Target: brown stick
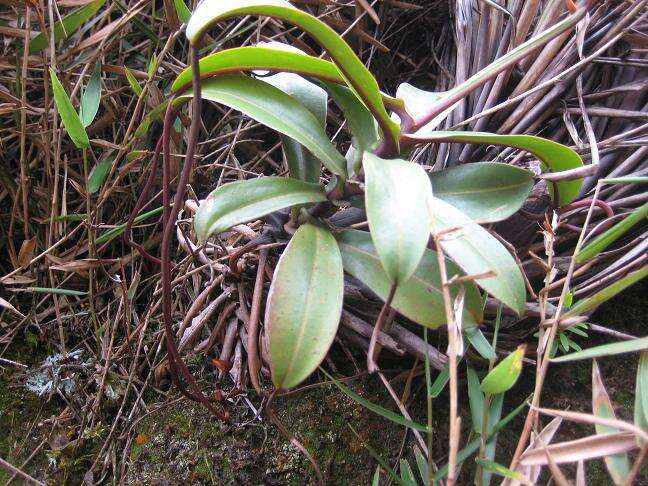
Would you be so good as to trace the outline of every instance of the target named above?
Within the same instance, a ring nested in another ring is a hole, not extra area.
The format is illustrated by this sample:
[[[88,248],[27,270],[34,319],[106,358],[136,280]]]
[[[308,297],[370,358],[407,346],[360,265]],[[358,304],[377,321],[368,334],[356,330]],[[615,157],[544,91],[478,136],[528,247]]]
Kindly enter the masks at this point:
[[[254,290],[252,300],[248,330],[247,348],[248,356],[248,368],[251,382],[257,393],[261,394],[262,392],[259,382],[258,375],[261,368],[258,346],[259,322],[265,270],[268,252],[267,248],[260,251]]]

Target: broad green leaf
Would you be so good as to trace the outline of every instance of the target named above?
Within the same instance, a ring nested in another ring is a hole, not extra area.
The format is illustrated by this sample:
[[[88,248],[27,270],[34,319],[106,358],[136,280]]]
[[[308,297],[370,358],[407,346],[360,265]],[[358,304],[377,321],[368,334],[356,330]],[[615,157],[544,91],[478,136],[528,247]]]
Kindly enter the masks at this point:
[[[525,347],[523,344],[499,363],[491,370],[483,380],[481,384],[481,390],[485,393],[492,395],[501,394],[511,389],[519,377],[522,369]]]
[[[328,96],[326,91],[320,87],[296,74],[290,73],[279,73],[274,75],[262,78],[263,80],[291,96],[299,102],[312,113],[324,129],[326,124]],[[321,162],[310,153],[305,147],[288,136],[282,135],[281,139],[289,170],[289,174],[293,178],[315,183],[319,181]]]
[[[646,203],[633,211],[621,221],[608,229],[595,238],[584,247],[575,257],[577,263],[580,264],[585,262],[596,256],[607,248],[635,226],[645,221],[648,216],[648,203]]]
[[[504,220],[516,212],[521,208],[533,187],[534,176],[530,171],[504,163],[472,163],[457,166],[430,174],[434,195],[457,208],[472,219],[479,222],[494,222]]]
[[[113,165],[114,157],[110,156],[96,164],[91,171],[88,178],[87,187],[88,193],[93,194],[100,190]]]
[[[427,327],[434,329],[446,322],[436,251],[426,250],[414,275],[407,281],[397,287],[392,303],[392,307],[409,319]],[[384,301],[387,297],[392,284],[379,260],[369,233],[356,230],[346,230],[336,236],[340,247],[345,271],[365,284]],[[483,317],[480,297],[477,287],[470,282],[463,286],[466,290],[463,317],[463,328],[474,326],[482,321]],[[446,261],[448,272],[452,275],[462,273],[452,262]],[[458,291],[458,286],[453,286],[452,291],[453,298]]]
[[[288,389],[298,385],[318,367],[326,355],[336,335],[341,314],[343,297],[343,271],[339,248],[335,240],[328,230],[311,224],[306,224],[299,227],[285,249],[277,264],[267,298],[265,319],[272,380],[277,389]]]
[[[148,132],[153,122],[158,121],[160,122],[163,121],[164,116],[169,100],[163,102],[159,105],[154,108],[146,115],[145,115],[140,124],[134,133],[135,137],[140,138],[144,137]]]
[[[405,418],[401,415],[372,402],[364,398],[322,369],[321,371],[325,374],[327,378],[333,382],[338,389],[368,410],[392,422],[420,431],[427,432],[428,430],[427,426],[412,421]]]
[[[594,294],[581,300],[577,301],[575,305],[562,317],[568,317],[580,315],[592,310],[635,283],[648,276],[648,264],[638,270],[628,274],[619,280],[611,284]]]
[[[527,135],[503,135],[481,132],[464,132],[438,131],[430,134],[420,135],[404,135],[404,139],[414,142],[456,142],[508,146],[531,152],[541,163],[544,171],[559,172],[578,168],[584,166],[581,157],[572,149],[556,142],[539,137]],[[549,189],[556,204],[562,206],[570,203],[578,196],[583,180],[577,179],[549,183]]]
[[[204,0],[196,9],[187,26],[186,35],[192,44],[198,42],[204,31],[217,22],[236,16],[250,15],[259,16],[268,16],[297,26],[311,36],[328,54],[346,80],[377,120],[383,131],[384,137],[391,140],[395,147],[398,148],[400,128],[398,124],[391,120],[385,108],[376,80],[345,41],[333,29],[317,18],[296,8],[285,0],[235,0],[228,2],[217,0]]]
[[[96,12],[103,6],[106,0],[95,0],[75,10],[54,25],[54,38],[56,42],[66,38],[76,31],[86,22],[93,17]],[[31,54],[36,54],[47,47],[47,38],[45,34],[41,32],[37,36],[30,40],[29,50]]]
[[[443,236],[441,244],[445,253],[449,256],[469,275],[475,275],[494,271],[496,276],[477,279],[476,283],[494,297],[519,314],[523,314],[525,310],[526,289],[522,274],[515,260],[501,242],[467,216],[453,206],[433,196],[431,200],[432,222],[432,233],[436,234],[456,228],[457,230]]]
[[[473,430],[476,434],[481,434],[482,432],[484,409],[484,395],[480,388],[480,383],[476,372],[472,367],[468,366],[467,369],[467,376],[468,394]]]
[[[88,127],[94,119],[99,108],[101,96],[101,65],[98,61],[81,98],[80,109],[80,117],[84,127]]]
[[[606,419],[616,419],[612,404],[601,377],[599,368],[595,360],[592,363],[592,410],[594,415]],[[615,484],[624,484],[629,473],[630,467],[628,456],[625,452],[617,454],[609,455],[604,458],[607,469]],[[619,429],[599,424],[595,424],[595,429],[597,434],[605,434],[621,432]]]
[[[648,336],[646,337],[596,346],[577,352],[551,359],[551,362],[557,363],[562,362],[568,362],[587,359],[598,358],[602,357],[648,350]]]
[[[430,220],[428,205],[433,193],[428,176],[421,166],[415,163],[399,159],[387,160],[365,151],[363,158],[363,166],[365,174],[365,205],[372,239],[382,265],[391,282],[399,286],[411,277],[417,267],[429,240]]]
[[[50,73],[55,103],[65,129],[75,145],[79,148],[88,148],[90,144],[86,131],[77,112],[73,106],[67,93],[61,84],[53,69],[50,67]]]
[[[324,129],[314,115],[300,103],[287,94],[265,82],[241,74],[231,74],[205,80],[202,84],[202,98],[226,105],[239,111],[274,130],[292,138],[304,146],[326,166],[333,173],[342,177],[346,177],[346,161],[330,141]],[[189,91],[178,96],[177,100],[186,101],[192,97],[193,92]]]
[[[204,240],[211,235],[220,233],[237,224],[256,219],[278,210],[298,204],[314,203],[326,200],[326,196],[321,186],[289,178],[275,177],[263,177],[242,181],[238,181],[226,184],[213,191],[200,205],[194,219],[194,228],[199,239]]]
[[[183,0],[174,0],[174,4],[177,16],[182,23],[188,23],[191,17],[191,12],[189,8],[188,8]]]
[[[648,430],[648,351],[643,351],[640,356],[637,372],[635,393],[634,412],[634,424],[644,430]]]
[[[131,88],[135,94],[138,98],[142,94],[143,90],[141,86],[138,81],[132,73],[128,68],[125,68],[125,74]]]
[[[494,350],[489,342],[478,327],[473,328],[469,328],[464,330],[464,334],[470,343],[480,355],[483,358],[487,360],[496,359],[496,355]]]

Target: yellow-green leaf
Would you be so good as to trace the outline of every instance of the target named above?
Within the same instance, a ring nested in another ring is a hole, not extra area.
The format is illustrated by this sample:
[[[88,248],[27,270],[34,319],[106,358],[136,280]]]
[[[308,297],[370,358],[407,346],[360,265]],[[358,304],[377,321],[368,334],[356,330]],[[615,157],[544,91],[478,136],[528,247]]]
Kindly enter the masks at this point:
[[[525,346],[522,345],[494,367],[482,381],[481,386],[481,390],[486,394],[494,395],[503,393],[512,388],[519,377],[522,369]]]

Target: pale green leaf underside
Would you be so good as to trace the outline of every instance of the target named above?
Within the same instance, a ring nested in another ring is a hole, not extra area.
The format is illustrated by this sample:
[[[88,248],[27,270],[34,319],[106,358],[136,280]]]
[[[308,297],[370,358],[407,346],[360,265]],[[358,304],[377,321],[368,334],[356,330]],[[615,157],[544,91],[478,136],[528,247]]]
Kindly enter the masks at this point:
[[[278,177],[266,177],[250,180],[233,182],[223,185],[211,193],[200,205],[194,219],[194,226],[196,233],[200,240],[205,240],[208,236],[222,232],[237,224],[256,219],[278,210],[298,204],[314,203],[326,200],[326,196],[321,186],[293,179]]]
[[[431,203],[432,217],[432,233],[436,234],[455,228],[459,228],[450,234],[443,235],[442,244],[444,252],[449,256],[469,275],[475,275],[494,271],[496,276],[477,279],[476,283],[494,297],[498,299],[507,306],[521,315],[525,309],[526,290],[522,274],[515,260],[505,247],[491,234],[453,206],[433,196]]]
[[[429,240],[430,222],[428,205],[432,195],[431,185],[428,176],[420,165],[400,159],[386,160],[365,151],[363,158],[363,166],[365,173],[365,205],[373,242],[385,272],[393,283],[400,284],[408,280],[417,267]]]
[[[392,303],[392,307],[409,319],[429,328],[435,329],[446,322],[437,257],[436,253],[426,249],[414,275],[407,281],[397,288]],[[388,296],[391,284],[379,260],[369,233],[355,230],[348,230],[336,235],[341,252],[345,271],[365,284],[383,300]],[[475,284],[469,283],[465,285],[464,319],[463,327],[472,327],[481,322],[483,318],[479,292]],[[451,261],[446,262],[449,277],[463,274]],[[453,297],[458,291],[458,286],[453,286],[452,291]]]
[[[491,370],[482,381],[481,385],[481,389],[484,393],[494,395],[506,392],[513,386],[519,377],[522,369],[522,359],[524,355],[524,347],[521,347],[511,353]]]
[[[304,146],[324,164],[331,172],[342,177],[346,177],[346,161],[330,141],[324,129],[312,113],[296,100],[282,91],[263,81],[239,74],[230,74],[206,80],[202,83],[202,98],[222,104],[237,110],[284,135],[289,136]],[[177,101],[185,101],[193,97],[192,92],[188,91],[177,97]]]
[[[287,389],[296,386],[309,376],[319,365],[326,355],[336,335],[342,308],[343,294],[343,271],[339,248],[334,238],[327,229],[305,223],[298,229],[283,253],[276,268],[267,299],[265,321],[268,337],[271,370],[273,383],[279,389]]]

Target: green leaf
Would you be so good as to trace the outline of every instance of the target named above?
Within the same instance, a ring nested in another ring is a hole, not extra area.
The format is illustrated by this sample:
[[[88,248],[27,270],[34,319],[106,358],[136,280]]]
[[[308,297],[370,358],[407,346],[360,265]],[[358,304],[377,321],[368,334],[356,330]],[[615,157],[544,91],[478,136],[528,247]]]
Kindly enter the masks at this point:
[[[511,389],[519,377],[522,369],[525,347],[523,344],[499,363],[491,370],[483,380],[481,384],[481,390],[485,393],[494,395],[503,393]]]
[[[326,200],[326,196],[321,186],[289,178],[275,177],[263,177],[255,179],[234,182],[223,185],[212,192],[200,205],[194,219],[194,228],[199,239],[204,240],[212,234],[218,234],[237,224],[256,219],[278,210],[298,204],[314,203]]]
[[[526,289],[522,274],[515,260],[504,246],[497,239],[467,216],[451,205],[433,196],[431,201],[432,217],[432,233],[435,234],[457,228],[458,230],[444,236],[441,243],[444,251],[449,256],[469,275],[474,275],[490,272],[496,272],[494,277],[476,279],[476,283],[489,293],[520,315],[524,313],[525,309]],[[452,277],[452,272],[448,270],[448,277]]]
[[[606,390],[595,359],[592,363],[592,410],[594,415],[606,419],[616,419],[612,403]],[[630,470],[630,465],[627,453],[621,453],[604,456],[604,459],[607,469],[615,484],[624,484]],[[599,424],[595,424],[595,429],[597,434],[607,434],[621,432],[619,429]]]
[[[272,76],[264,77],[263,80],[291,96],[299,102],[312,113],[325,129],[327,114],[328,95],[325,90],[296,74],[290,73],[279,73]],[[282,135],[281,139],[289,170],[289,174],[293,178],[315,183],[319,181],[321,162],[310,153],[308,149],[288,136]]]
[[[473,328],[469,328],[464,330],[464,334],[470,343],[480,355],[483,358],[487,360],[496,359],[496,355],[494,350],[491,345],[477,326]]]
[[[420,165],[400,159],[385,160],[369,152],[365,152],[363,158],[363,166],[365,173],[365,206],[372,239],[384,270],[392,283],[400,285],[407,281],[415,271],[427,246],[430,231],[429,202],[432,196],[431,185],[426,173]]]
[[[505,394],[500,394],[493,397],[489,411],[489,415],[487,431],[487,435],[490,436],[486,444],[484,459],[492,461],[495,457],[498,435],[496,434],[491,435],[494,424],[498,423],[501,417],[502,408]],[[482,472],[482,485],[487,486],[490,484],[492,473],[485,469]]]
[[[94,119],[97,113],[100,104],[101,94],[101,65],[98,61],[81,98],[80,109],[80,117],[84,127],[88,127]]]
[[[477,459],[476,462],[481,465],[484,470],[497,475],[508,478],[527,484],[529,483],[525,476],[521,473],[510,469],[491,460],[481,459]]]
[[[648,218],[648,202],[633,211],[621,221],[608,229],[595,238],[584,247],[575,257],[576,263],[580,264],[584,263],[594,257],[607,248],[635,226]]]
[[[417,484],[414,478],[413,472],[408,462],[404,459],[400,459],[400,465],[399,470],[403,483],[410,486],[416,486]]]
[[[98,245],[100,245],[111,241],[115,238],[123,234],[127,223],[123,223],[105,232],[98,237],[95,242]],[[158,215],[163,212],[163,207],[161,206],[159,207],[141,214],[137,216],[134,220],[134,224],[138,224],[142,222],[150,217]]]
[[[468,393],[472,422],[473,431],[477,434],[481,434],[482,432],[484,409],[484,395],[480,388],[480,383],[476,372],[472,367],[468,366],[467,369],[467,375]]]
[[[380,482],[380,468],[381,467],[377,466],[372,479],[372,486],[379,486]]]
[[[573,353],[556,358],[551,359],[551,362],[557,363],[562,362],[568,362],[587,359],[597,358],[621,354],[643,351],[648,349],[648,336],[646,337],[606,344],[589,348],[579,352]]]
[[[143,91],[142,87],[141,86],[135,77],[130,70],[126,67],[125,68],[125,74],[131,88],[137,97],[140,97]]]
[[[286,49],[278,43],[273,42],[254,46],[232,48],[217,52],[204,57],[199,60],[199,70],[202,79],[217,76],[235,71],[255,71],[288,72],[340,84],[346,83],[336,66],[332,62],[308,55],[298,50]],[[188,67],[177,76],[171,87],[171,91],[175,93],[191,88],[193,73],[192,68]]]
[[[351,389],[322,369],[322,373],[330,380],[345,394],[368,410],[377,414],[390,421],[410,428],[416,430],[427,432],[428,430],[427,426],[412,421],[405,418],[399,414],[374,403],[364,398],[356,393]]]
[[[415,458],[420,476],[424,485],[429,485],[429,468],[428,464],[427,459],[420,450],[418,446],[414,446],[414,450]]]
[[[494,222],[503,220],[514,214],[521,208],[533,187],[534,176],[530,171],[504,163],[490,163],[484,162],[460,165],[430,174],[434,195],[457,208],[472,219],[479,222]]]
[[[78,296],[80,297],[88,295],[88,291],[81,291],[70,289],[58,288],[36,287],[28,287],[24,289],[26,292],[39,293],[60,295],[71,296]]]
[[[450,365],[446,364],[430,387],[430,395],[433,398],[437,398],[445,387],[449,380],[449,366]]]
[[[87,187],[88,193],[93,194],[100,190],[108,175],[112,167],[114,161],[114,157],[110,156],[103,160],[93,167],[90,173],[88,178]]]
[[[580,315],[594,309],[600,305],[635,283],[648,276],[648,264],[638,270],[628,274],[619,280],[609,285],[596,293],[577,302],[563,317],[568,317]]]
[[[640,356],[637,372],[635,393],[634,416],[634,424],[645,430],[648,430],[648,351],[643,351]]]
[[[178,17],[182,23],[188,23],[191,17],[191,11],[186,5],[183,0],[174,0],[174,4],[176,12]]]
[[[436,252],[426,249],[414,275],[407,281],[397,287],[392,303],[392,307],[409,319],[427,327],[434,329],[445,323],[445,314]],[[392,285],[379,260],[369,233],[355,230],[346,230],[336,236],[340,247],[345,271],[365,284],[382,299],[386,299]],[[477,287],[470,282],[465,285],[464,318],[463,327],[474,326],[483,320],[480,296]],[[454,274],[461,274],[460,270],[451,262],[447,260],[448,271]],[[457,284],[451,291],[454,298],[459,289]]]
[[[360,151],[365,151],[371,149],[379,139],[378,127],[371,113],[365,106],[349,88],[331,82],[323,83],[335,102],[343,112],[347,123],[352,133],[354,146]]]
[[[526,408],[527,405],[526,400],[501,420],[496,423],[488,435],[487,440],[489,440],[513,420],[520,412]],[[464,461],[477,451],[479,450],[481,443],[481,438],[478,437],[470,442],[462,449],[461,449],[457,455],[457,462],[460,463]],[[438,481],[444,478],[448,473],[448,465],[447,464],[439,468],[437,473],[433,476],[433,481]]]
[[[272,379],[276,389],[288,389],[296,386],[308,377],[320,364],[326,355],[336,335],[341,314],[343,297],[343,273],[341,257],[336,241],[327,229],[306,223],[298,228],[283,253],[276,267],[267,298],[265,320]]]
[[[95,0],[75,10],[54,25],[54,35],[55,43],[68,37],[77,30],[97,12],[104,4],[106,0]],[[41,32],[37,36],[30,40],[29,50],[30,54],[36,54],[47,47],[47,38],[45,34]]]
[[[403,83],[398,86],[396,93],[396,97],[403,101],[404,108],[409,115],[415,120],[420,118],[436,105],[438,101],[446,96],[448,92],[432,92],[419,89],[408,83]],[[416,135],[430,133],[441,124],[454,109],[460,101],[447,108],[424,126],[417,130]]]
[[[236,16],[248,15],[267,16],[298,26],[315,40],[330,56],[342,75],[374,116],[383,130],[383,135],[398,148],[400,128],[398,124],[391,120],[385,108],[376,80],[344,40],[333,29],[317,18],[296,8],[284,0],[235,0],[228,2],[217,0],[204,0],[196,9],[187,26],[186,35],[192,44],[198,42],[204,31],[217,22]]]
[[[66,92],[52,68],[50,68],[50,73],[55,103],[65,129],[75,145],[79,148],[88,148],[90,144],[86,131],[77,112],[73,106]]]
[[[239,74],[232,74],[206,80],[202,84],[202,98],[219,103],[238,110],[266,126],[292,138],[304,146],[326,166],[333,173],[342,177],[346,177],[346,161],[330,141],[325,131],[316,117],[301,104],[290,96],[268,83]],[[192,97],[191,91],[179,95],[177,100],[186,101]]]
[[[414,142],[457,142],[506,146],[528,151],[540,160],[544,171],[559,172],[578,168],[584,166],[581,157],[572,149],[556,142],[539,137],[527,135],[501,135],[482,132],[465,132],[440,131],[424,135],[403,135],[404,139]],[[553,199],[560,207],[570,203],[577,197],[584,179],[580,178],[575,180],[560,181],[549,184],[549,189]]]

